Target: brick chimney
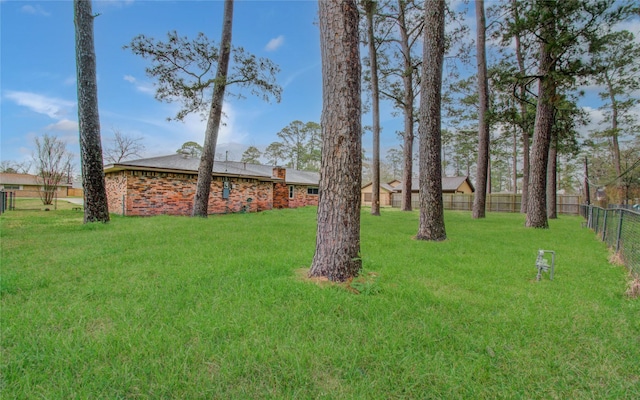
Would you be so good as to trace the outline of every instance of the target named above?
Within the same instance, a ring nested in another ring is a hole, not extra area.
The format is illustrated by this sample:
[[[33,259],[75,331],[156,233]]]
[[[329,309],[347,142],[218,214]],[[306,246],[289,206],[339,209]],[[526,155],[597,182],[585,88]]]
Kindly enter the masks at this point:
[[[289,190],[285,180],[286,180],[286,169],[282,167],[277,166],[273,168],[272,178],[278,178],[278,180],[273,183],[273,209],[289,208]]]

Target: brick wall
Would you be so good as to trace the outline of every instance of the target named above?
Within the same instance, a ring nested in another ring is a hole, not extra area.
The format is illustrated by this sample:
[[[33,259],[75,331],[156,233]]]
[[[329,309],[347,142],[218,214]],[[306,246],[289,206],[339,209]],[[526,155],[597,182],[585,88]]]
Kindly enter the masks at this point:
[[[123,213],[123,200],[126,193],[126,188],[127,174],[123,171],[105,174],[105,183],[109,212],[122,215]]]
[[[273,183],[273,208],[278,209],[285,208],[289,208],[289,187],[284,181],[286,178],[286,169],[281,167],[273,167],[273,176],[283,180],[282,181]]]
[[[208,210],[210,214],[241,212],[254,212],[272,209],[272,183],[259,181],[254,179],[236,178],[230,178],[231,187],[228,199],[223,199],[223,181],[219,178],[214,178],[211,187]]]
[[[307,186],[294,186],[294,199],[288,199],[288,208],[294,208],[308,206],[318,206],[318,195],[312,195],[308,194],[307,190]]]
[[[127,171],[107,174],[106,179],[107,194],[110,213],[123,214],[123,197],[125,202],[125,215],[146,216],[166,214],[173,215],[191,215],[197,180],[197,174],[181,174],[140,171]],[[247,211],[253,212],[272,209],[273,192],[272,183],[259,181],[255,179],[235,178],[229,178],[230,190],[228,199],[223,199],[223,177],[214,177],[211,184],[211,190],[208,208],[208,213],[213,214]]]
[[[273,208],[278,209],[289,208],[289,186],[282,182],[280,183],[273,183]]]
[[[192,209],[192,199],[195,194],[195,178],[188,174],[179,174],[138,171],[132,171],[127,178],[126,215],[133,215],[142,216],[168,214],[173,215],[189,215]]]

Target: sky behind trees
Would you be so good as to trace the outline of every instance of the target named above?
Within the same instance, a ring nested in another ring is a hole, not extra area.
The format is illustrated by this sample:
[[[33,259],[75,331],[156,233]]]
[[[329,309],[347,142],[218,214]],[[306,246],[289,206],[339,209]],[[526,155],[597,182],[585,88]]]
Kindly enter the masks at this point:
[[[173,2],[157,1],[111,0],[94,2],[94,12],[101,14],[95,20],[95,40],[97,59],[98,91],[103,144],[112,139],[115,131],[145,139],[145,157],[172,153],[187,141],[203,142],[205,126],[199,115],[192,115],[184,122],[167,122],[166,118],[174,116],[179,105],[162,103],[154,99],[153,83],[145,74],[146,61],[123,48],[136,35],[142,34],[164,40],[168,31],[176,30],[179,35],[192,37],[201,32],[218,42],[223,1],[187,1]],[[67,143],[70,151],[79,154],[77,118],[73,16],[72,1],[0,1],[1,42],[0,109],[1,160],[23,161],[31,158],[35,138],[45,133],[58,136]],[[240,1],[235,6],[233,42],[259,57],[268,57],[282,68],[277,80],[283,88],[282,103],[267,103],[245,91],[243,99],[227,96],[224,110],[226,115],[216,151],[223,154],[229,149],[229,158],[239,160],[247,146],[255,146],[262,150],[272,142],[278,141],[277,133],[295,120],[319,122],[322,105],[319,35],[317,23],[317,1]],[[383,101],[381,105],[381,146],[383,159],[388,148],[398,148],[400,143],[395,132],[402,129],[402,115],[393,115],[391,103]],[[592,129],[601,118],[597,88],[591,86],[579,102],[592,116],[592,123],[583,130]],[[469,41],[475,36],[474,7],[468,7]],[[623,27],[634,32],[639,41],[640,23],[636,20]],[[363,148],[371,155],[371,134],[367,133],[363,139]],[[371,124],[371,116],[365,113],[362,126]],[[452,6],[461,9],[462,3],[456,0]],[[475,73],[473,65],[468,68],[468,73]]]
[[[132,136],[142,136],[145,140],[148,155],[166,154],[174,151],[187,141],[203,142],[205,124],[198,115],[189,116],[185,123],[167,122],[166,118],[175,115],[178,105],[162,103],[154,99],[153,83],[145,74],[146,61],[123,48],[136,35],[143,34],[164,40],[168,31],[175,30],[182,36],[194,37],[201,31],[218,43],[223,3],[219,1],[185,1],[175,2],[153,1],[94,1],[94,11],[101,14],[95,19],[95,38],[97,58],[98,92],[103,141],[110,140],[115,129]],[[1,122],[2,146],[1,158],[20,161],[31,156],[34,138],[44,133],[55,134],[67,142],[71,151],[77,151],[77,116],[73,17],[72,2],[32,2],[2,1],[0,5],[2,31]],[[281,67],[278,83],[284,88],[282,103],[266,103],[245,91],[243,100],[228,96],[224,109],[226,116],[219,143],[238,143],[246,145],[265,146],[277,139],[275,134],[295,119],[319,121],[321,109],[321,83],[319,37],[316,21],[317,1],[237,1],[232,42],[259,57],[268,57]],[[242,153],[231,146],[238,160]]]

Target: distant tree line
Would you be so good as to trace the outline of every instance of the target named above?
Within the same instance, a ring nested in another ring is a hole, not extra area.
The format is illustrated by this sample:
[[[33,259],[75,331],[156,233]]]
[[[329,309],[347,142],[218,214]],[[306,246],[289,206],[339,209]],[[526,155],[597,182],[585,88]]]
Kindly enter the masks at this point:
[[[263,158],[269,165],[281,165],[299,170],[318,171],[320,167],[321,153],[321,128],[319,124],[315,122],[305,122],[295,120],[276,134],[281,141],[271,142],[262,153],[256,146],[251,146],[243,153],[241,161],[244,162],[259,164]]]

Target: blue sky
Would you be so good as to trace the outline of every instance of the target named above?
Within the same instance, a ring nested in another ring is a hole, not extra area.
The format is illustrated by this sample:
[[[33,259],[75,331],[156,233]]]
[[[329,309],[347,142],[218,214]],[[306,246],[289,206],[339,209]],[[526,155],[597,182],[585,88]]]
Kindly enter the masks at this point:
[[[134,137],[143,137],[146,147],[145,156],[152,156],[172,153],[187,141],[203,142],[205,124],[198,115],[191,116],[184,122],[167,122],[166,118],[175,115],[178,105],[162,103],[154,99],[153,82],[144,74],[147,61],[122,48],[136,35],[143,34],[157,38],[165,38],[168,31],[175,30],[182,36],[194,37],[200,31],[219,43],[223,5],[221,1],[94,1],[94,12],[101,14],[94,20],[99,105],[103,144],[111,138],[115,129]],[[31,158],[34,137],[47,133],[63,138],[72,152],[79,153],[78,143],[73,12],[71,1],[1,1],[1,133],[2,137],[1,159],[20,161]],[[276,140],[276,133],[295,120],[319,122],[322,104],[320,52],[316,1],[237,1],[234,8],[233,43],[260,57],[268,57],[281,67],[278,81],[283,88],[282,102],[267,103],[246,93],[245,99],[228,98],[224,108],[227,117],[219,138],[218,152],[230,149],[230,156],[239,160],[242,151],[237,144],[263,147]]]
[[[154,99],[153,81],[144,73],[147,61],[122,48],[136,35],[143,34],[157,38],[165,38],[168,31],[175,30],[182,36],[194,37],[200,31],[218,43],[220,35],[223,1],[188,1],[98,0],[93,3],[94,12],[100,14],[95,20],[95,42],[97,58],[98,90],[103,145],[107,145],[115,129],[129,136],[143,138],[146,148],[144,156],[166,155],[174,152],[186,141],[203,142],[205,124],[198,115],[192,115],[184,122],[167,122],[166,118],[175,115],[179,105],[162,103]],[[71,152],[79,153],[77,119],[73,9],[71,1],[28,1],[0,0],[1,49],[0,62],[0,160],[26,161],[32,157],[34,138],[45,133],[63,138]],[[217,154],[223,154],[227,149],[231,159],[239,160],[245,148],[251,144],[262,149],[279,138],[275,134],[294,120],[319,122],[322,106],[322,80],[316,0],[237,0],[234,9],[233,43],[260,57],[267,57],[279,65],[281,71],[277,78],[283,89],[282,102],[269,104],[247,93],[244,99],[227,98],[224,109],[227,116],[218,141]],[[401,129],[401,116],[393,116],[388,101],[381,105],[382,157],[387,149],[400,146],[395,131]],[[603,117],[598,110],[597,88],[590,87],[580,102],[594,117],[590,129]],[[640,25],[637,19],[624,25],[638,36]],[[472,10],[468,19],[471,37],[475,36],[475,23]],[[365,134],[363,147],[371,149],[371,134]],[[365,114],[362,125],[370,125],[371,117]]]

